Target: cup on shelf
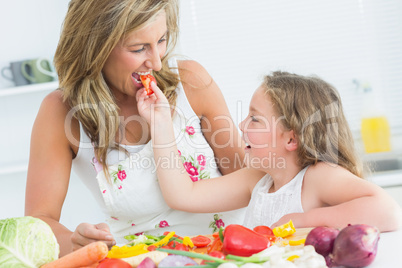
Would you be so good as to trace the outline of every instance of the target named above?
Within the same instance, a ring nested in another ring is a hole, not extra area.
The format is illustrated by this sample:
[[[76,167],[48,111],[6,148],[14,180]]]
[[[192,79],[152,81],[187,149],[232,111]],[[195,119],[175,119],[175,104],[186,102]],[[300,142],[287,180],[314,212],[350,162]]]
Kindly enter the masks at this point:
[[[10,63],[10,66],[3,67],[1,71],[1,75],[6,79],[11,81],[15,83],[16,86],[20,86],[29,84],[32,82],[29,80],[23,75],[22,70],[22,65],[24,61],[16,61]]]
[[[38,59],[34,59],[23,61],[21,65],[21,71],[23,76],[32,83],[41,83],[54,81],[57,77],[57,75],[52,64],[49,59],[43,58],[36,58]]]

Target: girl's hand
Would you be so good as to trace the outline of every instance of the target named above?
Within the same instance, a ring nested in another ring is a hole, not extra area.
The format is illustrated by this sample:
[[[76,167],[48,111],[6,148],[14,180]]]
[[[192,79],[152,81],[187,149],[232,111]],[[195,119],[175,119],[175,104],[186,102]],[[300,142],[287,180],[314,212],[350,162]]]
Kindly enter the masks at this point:
[[[73,245],[73,250],[75,250],[93,242],[99,241],[103,241],[107,244],[110,249],[116,242],[110,232],[109,227],[106,223],[101,223],[94,225],[87,223],[80,223],[77,227],[71,237],[71,241]]]
[[[169,103],[164,94],[154,82],[151,82],[151,87],[154,93],[148,96],[145,88],[139,89],[136,95],[138,112],[140,116],[144,118],[150,124],[153,122],[160,120],[167,120],[171,118],[170,108]]]
[[[270,226],[270,228],[274,228],[278,226],[282,225],[292,220],[294,226],[295,228],[312,227],[310,226],[305,226],[304,221],[305,223],[305,217],[308,216],[304,213],[289,213],[291,214],[287,214],[282,217],[276,222]]]

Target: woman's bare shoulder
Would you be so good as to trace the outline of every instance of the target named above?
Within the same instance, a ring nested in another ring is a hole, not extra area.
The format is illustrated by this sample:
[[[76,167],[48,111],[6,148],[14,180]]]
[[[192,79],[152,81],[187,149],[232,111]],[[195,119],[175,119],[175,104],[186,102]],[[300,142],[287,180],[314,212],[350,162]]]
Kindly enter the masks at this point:
[[[42,103],[41,107],[57,109],[58,110],[68,110],[68,106],[63,100],[63,95],[61,90],[59,89],[51,92],[47,95],[45,97],[42,102]]]
[[[193,89],[205,88],[212,83],[212,79],[210,75],[204,67],[198,62],[194,60],[179,60],[178,65],[180,76],[181,82],[182,80],[183,85],[188,85],[188,88]]]
[[[78,121],[73,117],[72,110],[68,104],[63,100],[63,95],[61,90],[55,90],[47,95],[43,100],[34,124],[34,129],[40,133],[46,132],[50,135],[57,138],[60,142],[63,140],[67,141],[70,145],[69,145],[75,153],[78,151],[77,141],[79,141],[80,133]],[[70,142],[74,139],[74,143]]]

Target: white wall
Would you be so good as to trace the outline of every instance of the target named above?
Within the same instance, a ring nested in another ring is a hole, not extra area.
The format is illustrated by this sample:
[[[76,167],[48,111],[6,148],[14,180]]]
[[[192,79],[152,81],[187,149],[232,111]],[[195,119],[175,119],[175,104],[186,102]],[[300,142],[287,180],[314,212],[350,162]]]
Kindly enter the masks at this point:
[[[402,108],[400,104],[402,97],[401,89],[402,85],[402,16],[402,1],[351,0],[324,1],[319,0],[285,1],[232,0],[228,1],[204,0],[181,1],[181,52],[202,63],[213,76],[220,86],[234,115],[239,115],[238,102],[242,100],[242,107],[247,111],[248,103],[252,93],[261,82],[261,76],[277,69],[304,74],[316,74],[331,83],[339,90],[344,101],[347,116],[355,135],[358,139],[363,97],[362,92],[357,90],[352,81],[356,79],[369,82],[377,95],[377,102],[381,103],[393,127],[392,132],[402,134]]]
[[[0,0],[0,7],[0,68],[8,66],[9,62],[44,57],[52,60],[58,41],[62,23],[70,0],[16,0],[10,1]],[[29,156],[29,148],[31,128],[43,97],[50,92],[46,91],[6,96],[0,96],[0,219],[12,217],[19,217],[24,215],[26,171],[12,172],[5,172],[6,168],[27,164]],[[79,222],[98,222],[103,221],[103,216],[89,192],[73,173],[70,183],[70,188],[63,209],[61,222],[73,230]],[[0,91],[14,86],[12,82],[0,76]]]
[[[10,61],[16,61],[41,57],[46,57],[52,59],[58,42],[61,26],[68,4],[69,0],[37,0],[33,1],[27,0],[15,0],[11,1],[1,0],[0,5],[0,23],[1,27],[0,38],[0,68],[9,64]],[[12,82],[0,77],[0,89],[5,87],[14,86]]]

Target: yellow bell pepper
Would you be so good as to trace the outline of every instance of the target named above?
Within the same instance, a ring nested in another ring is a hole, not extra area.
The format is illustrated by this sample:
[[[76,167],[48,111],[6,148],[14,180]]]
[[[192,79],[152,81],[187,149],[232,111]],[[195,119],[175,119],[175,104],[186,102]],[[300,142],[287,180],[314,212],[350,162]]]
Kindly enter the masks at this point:
[[[287,258],[288,261],[292,261],[298,258],[299,258],[301,257],[297,255],[293,255]]]
[[[130,246],[132,247],[125,245],[120,247],[118,246],[113,246],[109,252],[108,253],[107,257],[110,258],[126,258],[139,255],[148,252],[147,247],[149,247],[145,244],[136,244],[138,245]]]
[[[272,230],[275,236],[284,238],[285,237],[289,236],[294,233],[296,232],[296,230],[293,224],[292,220],[289,221],[289,222],[282,225],[276,227]]]
[[[289,240],[289,245],[292,246],[303,245],[305,243],[306,239],[301,239],[299,240]]]
[[[183,245],[185,245],[191,248],[195,247],[194,246],[194,245],[191,239],[189,238],[191,237],[186,236],[184,237],[183,238]]]
[[[175,232],[173,231],[171,232],[169,232],[164,238],[157,242],[152,244],[153,245],[157,247],[166,245],[169,241],[175,234]]]
[[[109,252],[108,253],[107,257],[110,258],[126,258],[139,255],[145,253],[150,252],[146,249],[151,245],[141,244],[143,243],[132,246],[126,246],[128,245],[119,246],[113,246]],[[169,232],[164,238],[157,242],[152,244],[154,246],[158,247],[166,245],[173,236],[174,236],[175,232]]]

